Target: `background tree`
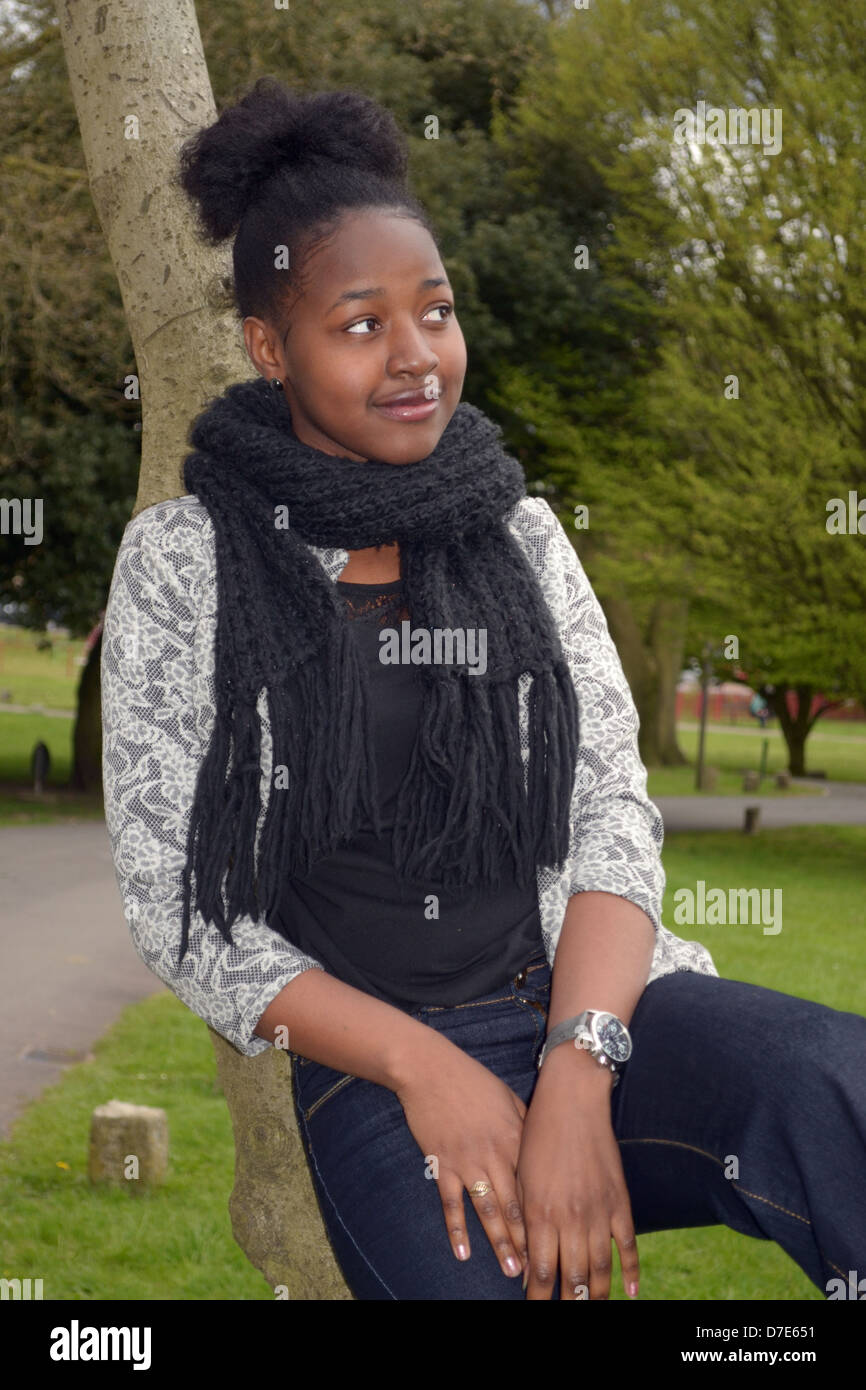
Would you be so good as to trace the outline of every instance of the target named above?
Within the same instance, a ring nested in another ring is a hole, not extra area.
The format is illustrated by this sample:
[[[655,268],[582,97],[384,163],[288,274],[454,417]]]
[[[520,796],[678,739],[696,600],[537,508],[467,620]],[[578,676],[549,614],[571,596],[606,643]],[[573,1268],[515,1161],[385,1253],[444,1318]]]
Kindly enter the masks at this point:
[[[620,334],[627,385],[618,415],[602,407],[596,422],[582,401],[559,386],[550,391],[536,364],[512,377],[512,399],[527,400],[527,378],[550,406],[544,415],[530,408],[547,455],[546,473],[568,496],[574,441],[581,441],[581,501],[593,500],[593,574],[634,689],[656,689],[656,708],[665,710],[657,753],[668,757],[673,666],[654,671],[649,661],[660,633],[670,659],[676,649],[697,658],[706,637],[739,636],[740,655],[730,675],[745,667],[752,685],[771,683],[793,773],[802,773],[814,696],[824,691],[823,710],[866,689],[866,656],[859,638],[866,595],[866,555],[858,534],[827,533],[828,500],[865,492],[863,389],[863,127],[866,110],[866,3],[855,0],[843,9],[737,0],[722,11],[655,0],[611,0],[556,33],[556,64],[497,131],[506,158],[530,196],[581,214],[577,240],[586,239],[587,204],[598,209],[589,231],[597,279],[647,319],[630,340]],[[673,138],[674,118],[701,99],[721,108],[778,108],[782,114],[782,148],[776,155],[745,145],[678,147]],[[677,605],[689,595],[692,621],[675,644]],[[642,713],[654,714],[650,695],[638,701]]]
[[[838,10],[741,0],[718,16],[697,1],[613,0],[587,10],[486,0],[361,0],[344,10],[313,3],[300,12],[241,1],[202,8],[202,30],[220,105],[266,70],[304,85],[356,85],[388,104],[409,135],[411,181],[436,218],[470,350],[465,394],[502,423],[507,444],[565,523],[601,599],[641,716],[641,753],[648,765],[682,760],[675,733],[676,678],[708,637],[740,636],[739,666],[753,684],[772,682],[784,723],[787,687],[801,727],[788,729],[792,770],[802,767],[804,717],[816,689],[837,700],[865,690],[856,626],[862,606],[862,550],[855,536],[815,535],[815,514],[862,479],[859,212],[864,0]],[[33,624],[50,614],[87,633],[104,605],[114,554],[130,509],[182,489],[183,429],[198,403],[187,401],[143,446],[165,439],[163,462],[135,477],[142,403],[123,395],[133,372],[154,409],[177,394],[146,381],[146,327],[134,353],[123,304],[87,188],[57,21],[45,0],[33,0],[25,36],[10,42],[0,67],[0,160],[8,192],[0,234],[0,303],[6,372],[0,387],[0,459],[5,495],[31,495],[37,476],[52,542],[27,548],[0,536],[0,600],[23,602]],[[723,105],[757,101],[784,107],[784,143],[781,155],[756,161],[753,150],[703,151],[703,161],[672,143],[673,113],[702,97]],[[225,259],[201,281],[196,306],[166,330],[184,341],[169,380],[210,393],[186,348],[198,349],[211,304],[223,307]],[[166,171],[120,214],[130,246],[171,195]],[[196,123],[184,93],[164,89],[156,103],[189,130]],[[168,256],[149,279],[171,300],[177,269]],[[123,138],[109,157],[138,167],[142,145]],[[724,399],[722,382],[734,370],[740,379],[740,399]],[[221,343],[238,343],[231,316],[222,318]],[[574,528],[574,507],[589,507],[589,530]],[[588,246],[588,268],[574,268],[577,244]],[[114,165],[94,174],[110,184]]]

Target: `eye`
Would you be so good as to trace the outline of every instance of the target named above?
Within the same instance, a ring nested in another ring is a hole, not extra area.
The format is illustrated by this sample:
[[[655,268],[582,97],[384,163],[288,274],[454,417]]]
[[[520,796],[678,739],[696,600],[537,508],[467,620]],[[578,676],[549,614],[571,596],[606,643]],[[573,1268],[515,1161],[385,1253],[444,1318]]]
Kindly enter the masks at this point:
[[[354,336],[371,336],[366,333],[355,333],[354,330],[359,328],[364,324],[380,322],[373,316],[368,316],[347,327],[344,331],[350,333]],[[447,315],[445,319],[439,321],[440,324],[448,323],[449,318],[454,314],[454,306],[449,303],[444,303],[436,306],[428,312],[432,312],[436,310],[443,310],[447,311]]]

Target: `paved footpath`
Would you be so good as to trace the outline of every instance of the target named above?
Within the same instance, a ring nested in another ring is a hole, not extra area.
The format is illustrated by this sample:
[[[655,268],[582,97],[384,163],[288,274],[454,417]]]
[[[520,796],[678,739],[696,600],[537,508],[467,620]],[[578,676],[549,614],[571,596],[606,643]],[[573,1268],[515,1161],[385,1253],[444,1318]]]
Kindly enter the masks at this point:
[[[0,1137],[7,1137],[15,1116],[50,1083],[56,1081],[69,1063],[82,1058],[128,1004],[166,989],[136,954],[123,916],[106,828],[100,820],[51,825],[0,827]],[[656,798],[667,831],[741,829],[746,805],[761,805],[761,826],[821,823],[866,824],[866,784],[836,783],[819,788],[815,795],[786,798],[749,795]]]
[[[763,796],[759,793],[746,793],[734,796],[705,794],[698,797],[674,796],[653,798],[662,815],[666,831],[742,829],[746,807],[760,806],[759,828],[765,828],[809,824],[866,824],[866,783],[823,783],[814,779],[794,778],[795,785],[811,788],[815,795]]]
[[[12,1121],[30,1100],[62,1075],[65,1062],[81,1060],[126,1005],[165,988],[135,953],[124,918],[105,823],[95,820],[61,824],[0,827],[0,1136],[8,1137]],[[28,1052],[48,1054],[48,1060],[27,1056]]]

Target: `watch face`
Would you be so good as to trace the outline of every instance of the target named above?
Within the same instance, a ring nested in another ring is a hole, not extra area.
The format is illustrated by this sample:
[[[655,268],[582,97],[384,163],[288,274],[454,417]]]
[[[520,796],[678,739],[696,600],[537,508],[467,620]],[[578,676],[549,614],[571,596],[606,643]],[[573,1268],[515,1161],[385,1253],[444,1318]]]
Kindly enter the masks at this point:
[[[611,1014],[600,1014],[595,1021],[595,1031],[598,1041],[607,1055],[615,1062],[624,1063],[631,1054],[631,1042],[627,1031],[621,1021]]]

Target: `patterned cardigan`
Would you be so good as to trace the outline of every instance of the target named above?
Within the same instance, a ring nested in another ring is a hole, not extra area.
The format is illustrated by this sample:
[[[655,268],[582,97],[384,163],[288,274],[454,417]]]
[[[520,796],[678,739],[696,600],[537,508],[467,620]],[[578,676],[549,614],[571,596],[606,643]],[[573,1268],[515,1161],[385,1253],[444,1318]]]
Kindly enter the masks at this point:
[[[194,787],[215,720],[214,653],[217,594],[214,536],[209,513],[193,494],[150,505],[128,523],[118,552],[104,618],[101,663],[105,813],[116,876],[133,945],[150,969],[192,1010],[245,1055],[254,1056],[272,1045],[253,1031],[269,1002],[301,971],[324,967],[258,920],[239,918],[232,927],[233,946],[193,908],[188,951],[180,964],[181,879]],[[579,701],[580,743],[572,804],[569,855],[563,872],[539,869],[537,886],[544,947],[552,966],[569,896],[585,891],[605,891],[635,902],[649,917],[657,933],[648,982],[676,970],[718,976],[711,954],[700,943],[681,940],[660,923],[665,877],[660,857],[664,829],[659,811],[646,794],[646,771],[637,753],[638,716],[603,611],[565,531],[545,499],[525,497],[504,518],[537,572],[544,597],[556,621]],[[263,720],[260,831],[271,784],[271,740],[264,692],[257,705]],[[310,547],[333,583],[349,558],[346,550]],[[528,759],[527,692],[532,677],[526,672],[518,678],[523,760]]]

